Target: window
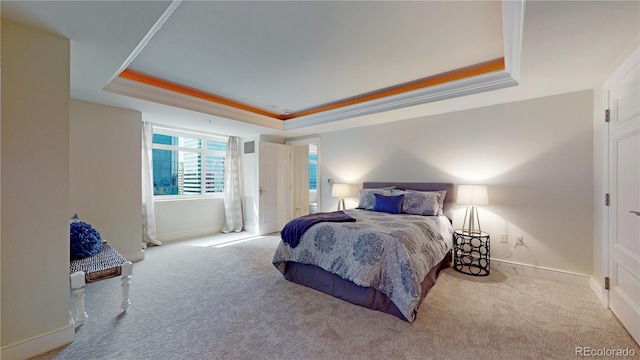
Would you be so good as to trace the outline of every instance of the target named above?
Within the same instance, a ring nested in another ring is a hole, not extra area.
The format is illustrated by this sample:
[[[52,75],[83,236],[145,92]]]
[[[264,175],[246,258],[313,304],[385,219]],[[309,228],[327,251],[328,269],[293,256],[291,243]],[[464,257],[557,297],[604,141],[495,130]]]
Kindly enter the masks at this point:
[[[309,190],[317,190],[317,157],[318,159],[317,150],[317,146],[314,144],[309,144],[309,163],[308,168],[309,172],[308,176],[309,184]]]
[[[153,172],[154,196],[184,195],[188,196],[220,193],[224,191],[224,164],[228,139],[201,134],[183,132],[160,128],[154,128],[152,156],[153,160]]]

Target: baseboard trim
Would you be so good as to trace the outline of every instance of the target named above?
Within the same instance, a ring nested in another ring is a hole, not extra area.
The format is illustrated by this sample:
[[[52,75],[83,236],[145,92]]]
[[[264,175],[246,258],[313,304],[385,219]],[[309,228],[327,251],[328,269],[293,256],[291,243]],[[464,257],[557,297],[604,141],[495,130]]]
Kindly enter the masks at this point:
[[[590,286],[591,277],[587,275],[562,270],[515,262],[491,258],[491,267],[510,274],[517,275],[521,275],[557,281],[575,285]]]
[[[249,223],[245,222],[244,227],[244,231],[246,231],[249,233],[258,235],[258,229],[259,231],[257,224],[253,223]]]
[[[204,236],[219,233],[222,228],[223,224],[218,225],[220,226],[213,226],[186,231],[170,233],[161,234],[157,234],[157,239],[162,242],[170,242],[188,239],[193,237]]]
[[[603,303],[603,290],[599,283],[596,281],[594,277],[590,277],[590,284],[589,282],[590,287],[595,294],[597,296],[601,303]]]
[[[607,308],[609,307],[607,293],[606,295],[607,290],[604,289],[601,283],[600,283],[593,277],[591,277],[590,282],[590,287],[595,294],[598,298],[603,307]]]
[[[3,347],[0,351],[0,358],[4,360],[17,360],[26,359],[46,352],[68,344],[75,340],[75,328],[72,323],[59,329],[46,333]]]

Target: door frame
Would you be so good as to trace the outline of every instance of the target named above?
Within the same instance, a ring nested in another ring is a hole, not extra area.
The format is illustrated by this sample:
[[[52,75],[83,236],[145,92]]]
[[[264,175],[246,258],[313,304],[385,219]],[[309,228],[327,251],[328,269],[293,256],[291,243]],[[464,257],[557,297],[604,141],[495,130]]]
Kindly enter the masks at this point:
[[[610,277],[610,253],[609,249],[610,243],[610,214],[611,210],[610,206],[604,206],[603,217],[602,222],[603,226],[602,231],[602,271],[603,281],[601,289],[602,291],[602,302],[604,307],[609,309],[609,299],[610,291],[605,288],[604,281],[605,277]],[[634,66],[640,66],[640,46],[628,56],[620,64],[606,79],[603,83],[603,105],[604,110],[610,110],[610,88],[616,83]],[[611,190],[611,186],[609,176],[609,169],[610,163],[609,159],[610,153],[610,143],[609,139],[610,131],[610,122],[604,122],[603,137],[602,141],[604,142],[603,149],[603,184],[604,194],[610,194]]]
[[[317,146],[317,190],[317,208],[319,212],[322,208],[321,199],[321,181],[322,177],[321,156],[321,138],[318,136],[314,137],[300,139],[296,139],[286,140],[284,144],[295,146],[304,145],[308,145],[313,144]]]
[[[609,291],[605,286],[605,278],[608,278],[610,274],[609,267],[609,224],[610,206],[605,204],[605,195],[610,194],[609,171],[609,148],[610,144],[609,137],[609,122],[605,122],[605,111],[610,110],[609,101],[609,89],[611,85],[611,75],[604,84],[603,97],[603,111],[601,115],[603,123],[603,162],[602,174],[603,178],[603,194],[598,194],[601,199],[603,208],[602,217],[602,227],[601,231],[602,241],[601,245],[602,259],[601,271],[602,275],[600,286],[601,294],[597,294],[601,299],[603,306],[608,309],[609,307]]]

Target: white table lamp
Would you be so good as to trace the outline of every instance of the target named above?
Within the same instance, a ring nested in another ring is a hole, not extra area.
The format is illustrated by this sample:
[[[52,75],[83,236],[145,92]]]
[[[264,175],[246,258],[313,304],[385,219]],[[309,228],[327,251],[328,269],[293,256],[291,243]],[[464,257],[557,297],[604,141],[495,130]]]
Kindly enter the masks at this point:
[[[456,202],[459,204],[467,205],[467,209],[465,213],[462,230],[467,233],[472,234],[479,234],[481,231],[478,215],[475,206],[489,205],[487,187],[483,185],[458,185]]]

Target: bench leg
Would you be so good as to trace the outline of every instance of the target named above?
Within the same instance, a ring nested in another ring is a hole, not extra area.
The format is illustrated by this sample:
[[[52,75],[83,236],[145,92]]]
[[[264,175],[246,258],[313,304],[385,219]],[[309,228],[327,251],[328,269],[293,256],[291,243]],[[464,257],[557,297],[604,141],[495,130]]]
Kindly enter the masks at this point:
[[[85,311],[84,298],[85,272],[79,271],[70,275],[72,292],[74,299],[75,306],[76,310],[76,317],[74,320],[75,327],[83,325],[86,321],[88,317],[87,313]]]
[[[122,291],[122,300],[121,307],[125,312],[131,303],[129,299],[129,288],[131,283],[130,280],[132,272],[132,264],[129,260],[121,265],[122,269],[122,285],[121,283]]]

